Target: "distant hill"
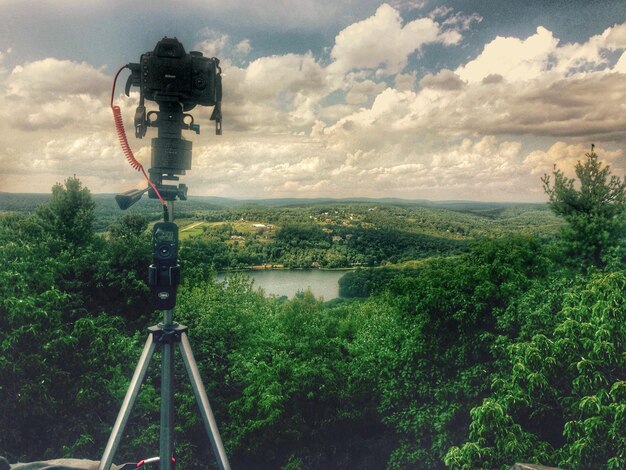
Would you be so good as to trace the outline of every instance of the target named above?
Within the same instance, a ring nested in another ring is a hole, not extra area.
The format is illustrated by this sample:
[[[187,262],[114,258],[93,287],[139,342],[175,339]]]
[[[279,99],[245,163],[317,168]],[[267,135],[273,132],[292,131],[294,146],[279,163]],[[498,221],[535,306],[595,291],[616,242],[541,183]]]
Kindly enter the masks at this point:
[[[178,201],[175,206],[176,218],[187,218],[211,211],[227,211],[239,208],[263,208],[288,209],[302,207],[314,208],[318,206],[369,206],[376,205],[406,209],[418,209],[455,212],[469,215],[483,219],[497,219],[508,224],[525,225],[529,223],[528,218],[538,214],[542,220],[550,213],[547,204],[533,203],[458,201],[431,201],[420,199],[413,200],[394,198],[287,198],[265,199],[239,199],[209,196],[192,196],[186,201]],[[96,230],[106,230],[110,223],[126,213],[139,213],[151,220],[159,220],[162,215],[158,202],[145,196],[133,206],[125,211],[120,210],[115,201],[113,194],[92,194],[96,207]],[[0,212],[30,213],[50,199],[50,194],[0,192]],[[442,219],[441,214],[435,218]],[[442,217],[448,219],[451,215]],[[429,218],[434,216],[431,212]]]
[[[536,208],[543,208],[547,207],[545,203],[511,202],[489,202],[456,200],[434,201],[423,199],[377,198],[356,197],[352,198],[285,198],[263,199],[239,199],[205,196],[195,196],[188,199],[191,201],[204,202],[224,207],[232,207],[250,205],[257,205],[273,207],[294,207],[333,203],[340,204],[362,203],[367,204],[375,204],[446,209],[461,212],[486,212],[507,209],[513,207]]]
[[[33,211],[40,205],[46,202],[50,199],[51,194],[35,193],[12,193],[0,192],[0,211],[22,212]]]
[[[494,202],[466,201],[462,200],[434,201],[422,199],[380,198],[367,198],[363,197],[347,198],[282,198],[260,199],[240,199],[210,196],[190,196],[187,201],[178,201],[177,206],[184,211],[203,209],[201,210],[221,209],[240,206],[255,205],[274,207],[304,206],[333,203],[338,204],[344,204],[357,203],[439,208],[463,212],[486,212],[514,207],[545,207],[546,205],[542,203]],[[35,210],[37,206],[48,201],[51,195],[47,193],[14,193],[0,192],[0,211],[12,211],[21,212]],[[94,200],[98,206],[119,210],[114,199],[114,194],[91,194]],[[154,211],[156,201],[144,197],[129,210]]]

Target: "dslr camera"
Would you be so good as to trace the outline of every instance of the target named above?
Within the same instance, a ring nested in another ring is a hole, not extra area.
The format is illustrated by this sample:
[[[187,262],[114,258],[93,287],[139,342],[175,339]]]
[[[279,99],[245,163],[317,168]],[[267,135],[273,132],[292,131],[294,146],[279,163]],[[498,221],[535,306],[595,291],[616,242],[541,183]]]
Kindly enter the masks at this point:
[[[125,91],[128,96],[133,85],[139,87],[139,105],[136,110],[134,119],[135,137],[144,138],[148,127],[156,127],[159,135],[151,140],[151,155],[150,180],[153,181],[164,200],[187,199],[187,188],[185,184],[173,185],[164,181],[179,181],[179,175],[185,175],[186,171],[191,169],[192,153],[192,142],[182,138],[182,130],[190,130],[199,135],[200,126],[194,123],[193,115],[187,113],[197,105],[214,107],[210,119],[216,122],[216,134],[222,135],[222,115],[221,111],[222,87],[220,61],[216,58],[208,58],[198,51],[187,53],[178,39],[165,37],[157,43],[154,50],[141,55],[140,62],[126,65],[132,71],[126,83]],[[125,208],[142,196],[136,191],[131,191],[122,196],[124,200],[120,207]],[[156,102],[159,106],[159,111],[146,112],[145,99]],[[150,199],[159,197],[153,189],[149,187],[148,192]]]

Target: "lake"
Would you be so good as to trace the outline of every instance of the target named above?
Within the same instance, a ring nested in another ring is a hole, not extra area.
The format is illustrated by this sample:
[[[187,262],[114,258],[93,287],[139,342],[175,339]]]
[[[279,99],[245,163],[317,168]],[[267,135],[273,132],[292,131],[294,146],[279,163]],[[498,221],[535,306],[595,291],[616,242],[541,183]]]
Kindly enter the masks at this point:
[[[272,270],[246,271],[245,274],[249,276],[254,282],[253,286],[255,289],[262,288],[266,295],[286,296],[292,299],[296,293],[300,291],[310,290],[317,298],[322,297],[327,301],[339,297],[339,289],[338,280],[348,271],[331,271],[315,269],[311,270]],[[220,273],[217,277],[219,281],[226,279],[230,273]]]

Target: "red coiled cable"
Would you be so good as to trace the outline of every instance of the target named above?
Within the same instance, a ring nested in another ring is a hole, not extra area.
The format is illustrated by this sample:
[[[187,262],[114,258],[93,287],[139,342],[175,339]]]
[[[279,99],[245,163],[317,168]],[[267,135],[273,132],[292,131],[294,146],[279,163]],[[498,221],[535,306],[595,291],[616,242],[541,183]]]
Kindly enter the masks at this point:
[[[119,69],[115,76],[112,89],[110,105],[113,113],[116,130],[120,144],[128,162],[134,169],[143,173],[148,183],[155,192],[162,205],[166,207],[166,203],[161,196],[158,190],[145,171],[141,163],[136,159],[128,142],[122,119],[121,110],[119,106],[114,106],[113,103],[116,83],[119,75],[127,66],[125,65]]]
[[[140,162],[136,160],[128,142],[123,123],[122,115],[121,114],[121,110],[119,106],[112,106],[112,108],[115,124],[116,130],[120,144],[125,155],[127,160],[134,169],[138,171],[143,168]]]

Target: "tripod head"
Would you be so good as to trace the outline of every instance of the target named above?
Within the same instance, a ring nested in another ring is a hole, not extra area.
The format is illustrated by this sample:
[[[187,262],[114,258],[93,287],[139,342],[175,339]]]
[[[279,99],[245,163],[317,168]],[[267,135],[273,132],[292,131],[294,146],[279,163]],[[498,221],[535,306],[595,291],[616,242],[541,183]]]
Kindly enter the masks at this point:
[[[187,186],[183,184],[165,184],[169,181],[175,182],[191,168],[192,154],[192,142],[182,139],[182,130],[190,130],[199,135],[200,127],[188,112],[198,105],[214,107],[210,120],[216,121],[216,135],[222,134],[222,117],[221,108],[222,90],[220,61],[216,58],[205,58],[201,52],[193,51],[187,54],[182,44],[175,38],[164,37],[153,50],[142,54],[139,63],[129,63],[124,68],[130,69],[131,73],[126,82],[125,91],[128,96],[133,85],[139,87],[139,103],[134,116],[135,138],[144,138],[148,127],[155,127],[158,131],[157,137],[151,140],[151,166],[149,170],[149,182],[148,193],[150,198],[170,201],[187,199]],[[135,168],[141,167],[132,154],[128,145],[120,115],[115,115],[117,131],[128,159]],[[122,211],[140,199],[143,190],[137,199],[138,191],[130,191],[116,197]],[[159,107],[158,111],[146,111],[145,99],[156,102]]]

